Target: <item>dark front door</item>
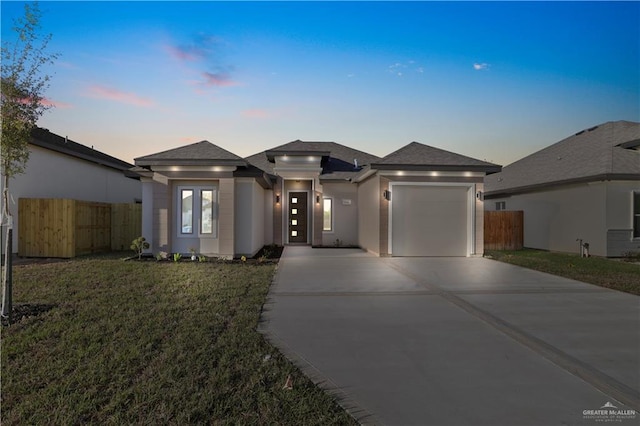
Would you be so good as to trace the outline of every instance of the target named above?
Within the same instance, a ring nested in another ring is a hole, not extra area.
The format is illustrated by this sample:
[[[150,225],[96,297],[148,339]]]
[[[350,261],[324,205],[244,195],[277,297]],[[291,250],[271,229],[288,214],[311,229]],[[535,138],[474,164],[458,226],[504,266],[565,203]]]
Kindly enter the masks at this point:
[[[307,192],[290,192],[288,202],[289,206],[288,241],[291,243],[307,243]]]

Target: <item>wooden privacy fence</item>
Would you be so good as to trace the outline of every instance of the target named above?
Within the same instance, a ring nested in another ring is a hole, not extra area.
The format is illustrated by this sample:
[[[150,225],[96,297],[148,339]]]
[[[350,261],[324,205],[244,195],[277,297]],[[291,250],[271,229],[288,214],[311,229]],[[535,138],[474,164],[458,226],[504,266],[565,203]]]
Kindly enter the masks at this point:
[[[82,201],[70,199],[38,199],[20,198],[19,202],[18,217],[18,255],[29,257],[56,257],[69,258],[85,254],[115,250],[128,249],[132,240],[141,234],[141,204],[113,204]]]
[[[484,246],[485,250],[519,250],[523,248],[523,220],[524,216],[523,211],[484,211]]]

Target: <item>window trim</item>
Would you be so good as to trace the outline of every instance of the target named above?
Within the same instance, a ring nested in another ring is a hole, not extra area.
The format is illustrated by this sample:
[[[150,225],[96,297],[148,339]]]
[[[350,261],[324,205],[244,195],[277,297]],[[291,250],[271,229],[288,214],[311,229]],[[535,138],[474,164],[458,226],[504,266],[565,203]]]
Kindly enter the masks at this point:
[[[209,236],[213,236],[216,234],[215,230],[216,224],[214,210],[216,203],[216,190],[212,187],[207,188],[200,188],[199,192],[200,200],[199,207],[200,205],[199,218],[199,235]],[[203,193],[205,192],[211,192],[211,231],[207,232],[203,231],[204,217],[204,206],[203,202],[204,200]]]
[[[335,215],[335,207],[334,198],[332,197],[323,197],[322,212],[323,210],[323,233],[334,233],[335,229],[334,219]],[[325,211],[325,202],[329,200],[330,206],[330,211],[329,209],[330,217],[330,227],[329,229],[325,229],[325,217],[324,219]]]
[[[636,218],[640,218],[640,210],[636,212],[636,197],[640,198],[640,191],[632,191],[631,202],[631,220],[632,238],[635,240],[640,240],[640,224],[638,228],[636,226]]]
[[[178,228],[175,234],[177,238],[192,239],[218,239],[219,233],[218,201],[219,191],[217,184],[184,184],[175,187],[175,192],[177,199],[176,203],[177,207],[177,214],[174,222]],[[211,212],[212,218],[212,233],[202,233],[202,191],[212,191],[212,208]],[[183,191],[192,191],[192,231],[189,233],[182,232],[182,197]]]
[[[180,196],[179,201],[180,205],[179,226],[179,235],[185,235],[192,236],[194,233],[193,227],[194,219],[195,191],[191,188],[180,188],[179,191]],[[191,196],[190,205],[191,203],[190,209],[191,213],[190,218],[190,232],[184,232],[185,224],[184,220],[185,216],[184,206],[185,200],[184,193],[186,192],[190,192],[190,198]]]

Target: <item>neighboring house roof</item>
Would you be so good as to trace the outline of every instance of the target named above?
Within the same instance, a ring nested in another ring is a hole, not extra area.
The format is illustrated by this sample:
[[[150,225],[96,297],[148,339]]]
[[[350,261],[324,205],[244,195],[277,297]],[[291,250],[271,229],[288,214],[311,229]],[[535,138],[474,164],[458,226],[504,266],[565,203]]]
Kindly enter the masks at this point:
[[[552,145],[530,155],[503,168],[503,172],[485,177],[485,196],[492,197],[537,190],[547,187],[571,183],[607,180],[640,180],[640,122],[617,121],[604,123],[579,132]]]
[[[430,146],[415,142],[413,142],[371,164],[371,169],[388,170],[392,169],[415,170],[436,170],[440,171],[449,170],[481,171],[489,173],[494,173],[501,170],[501,166]]]
[[[32,138],[30,144],[37,146],[67,155],[121,171],[126,171],[134,166],[131,164],[66,138],[53,133],[46,129],[35,127],[31,134]]]
[[[322,165],[323,169],[320,179],[325,181],[330,180],[347,180],[353,177],[360,171],[362,167],[371,163],[371,162],[379,160],[379,157],[333,142],[304,141],[296,140],[269,150],[254,155],[246,158],[248,162],[270,174],[274,175],[274,169],[275,165],[273,160],[276,155],[317,155],[323,157]],[[358,161],[356,166],[354,160]]]
[[[240,157],[215,145],[208,141],[203,141],[184,146],[137,158],[134,160],[137,166],[152,166],[167,165],[171,166],[182,165],[204,165],[247,166],[247,162]]]

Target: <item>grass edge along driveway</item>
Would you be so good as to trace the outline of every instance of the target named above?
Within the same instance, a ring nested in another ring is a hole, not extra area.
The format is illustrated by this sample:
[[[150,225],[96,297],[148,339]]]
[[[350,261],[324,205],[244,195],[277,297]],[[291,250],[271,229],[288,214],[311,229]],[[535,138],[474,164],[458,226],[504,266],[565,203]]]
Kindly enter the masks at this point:
[[[54,305],[49,311],[2,328],[1,380],[2,425],[99,423],[104,424],[191,424],[195,423],[238,424],[357,424],[333,398],[318,388],[266,341],[256,330],[260,315],[275,269],[275,265],[249,265],[222,263],[125,262],[115,259],[96,257],[57,263],[19,266],[14,268],[14,303]],[[293,389],[282,388],[290,375]]]
[[[559,253],[533,249],[524,249],[513,251],[485,251],[484,256],[500,261],[592,284],[599,286],[633,294],[640,295],[640,265],[636,263],[631,263],[618,260],[596,257],[584,258],[574,254]]]

